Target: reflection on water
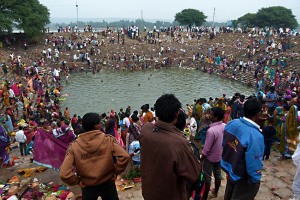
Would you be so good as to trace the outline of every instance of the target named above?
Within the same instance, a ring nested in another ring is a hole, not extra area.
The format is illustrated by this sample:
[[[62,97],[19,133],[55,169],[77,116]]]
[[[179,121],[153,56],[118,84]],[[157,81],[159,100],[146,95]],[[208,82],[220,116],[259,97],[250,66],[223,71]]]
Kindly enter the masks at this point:
[[[206,97],[221,97],[223,93],[231,97],[236,91],[248,95],[253,93],[254,89],[233,81],[222,79],[216,76],[194,70],[189,70],[173,68],[154,71],[148,70],[140,72],[120,71],[101,71],[97,74],[87,73],[74,73],[69,76],[69,84],[64,84],[63,94],[70,94],[62,104],[63,107],[69,106],[72,114],[77,114],[81,116],[88,112],[96,112],[101,113],[109,111],[114,108],[117,113],[121,107],[125,109],[129,104],[133,110],[138,110],[143,104],[148,103],[152,107],[158,97],[165,93],[174,93],[186,109],[185,104],[191,104],[195,98]]]

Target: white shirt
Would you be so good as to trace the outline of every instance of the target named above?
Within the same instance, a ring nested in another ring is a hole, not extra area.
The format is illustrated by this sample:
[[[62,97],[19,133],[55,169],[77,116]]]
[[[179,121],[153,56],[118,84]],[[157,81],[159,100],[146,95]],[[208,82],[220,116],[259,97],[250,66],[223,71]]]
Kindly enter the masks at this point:
[[[123,120],[123,125],[125,125],[127,127],[131,126],[130,125],[130,121],[128,117],[125,117]]]
[[[15,94],[13,90],[11,89],[9,89],[9,96],[10,98],[14,98],[15,96]]]
[[[248,118],[244,117],[243,118],[243,119],[251,123],[255,126],[262,132],[262,130],[261,130],[259,125],[253,121]]]
[[[197,128],[197,123],[194,117],[192,117],[190,121],[190,123],[189,127],[191,131],[191,133],[194,137],[195,136]]]
[[[25,133],[24,135],[24,131],[22,130],[20,130],[16,132],[15,138],[17,142],[21,143],[25,143],[27,139]]]

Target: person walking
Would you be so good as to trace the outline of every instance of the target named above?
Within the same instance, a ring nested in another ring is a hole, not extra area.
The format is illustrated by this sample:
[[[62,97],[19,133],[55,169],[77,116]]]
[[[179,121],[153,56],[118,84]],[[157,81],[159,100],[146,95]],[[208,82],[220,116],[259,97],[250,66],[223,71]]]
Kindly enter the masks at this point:
[[[154,200],[163,200],[167,199],[178,200],[187,200],[188,196],[187,185],[189,183],[195,183],[200,174],[201,166],[199,161],[194,154],[188,140],[186,139],[181,131],[175,127],[181,104],[177,98],[172,94],[164,94],[157,100],[154,107],[158,120],[155,124],[149,123],[144,124],[142,128],[140,137],[141,153],[142,190],[142,192],[144,199]]]
[[[253,200],[257,194],[259,190],[262,173],[263,164],[262,160],[264,153],[264,141],[263,136],[261,133],[260,127],[257,123],[259,120],[259,115],[262,107],[260,101],[255,98],[246,101],[244,105],[244,111],[245,117],[231,121],[226,125],[223,138],[223,150],[221,164],[224,171],[228,174],[228,178],[224,196],[224,200],[240,199],[241,200]]]
[[[19,141],[20,152],[21,156],[24,156],[24,153],[26,157],[27,156],[26,149],[26,143],[27,139],[22,126],[20,126],[18,131],[16,132],[15,139],[18,143]]]

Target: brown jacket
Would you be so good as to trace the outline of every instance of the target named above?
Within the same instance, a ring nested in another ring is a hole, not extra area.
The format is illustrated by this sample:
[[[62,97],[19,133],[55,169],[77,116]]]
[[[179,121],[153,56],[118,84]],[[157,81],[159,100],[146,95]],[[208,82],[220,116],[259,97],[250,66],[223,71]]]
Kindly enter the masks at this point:
[[[187,200],[186,182],[194,183],[200,175],[200,163],[194,155],[188,141],[184,138],[182,134],[174,125],[160,121],[157,121],[155,125],[151,123],[146,123],[142,128],[140,137],[141,151],[141,161],[142,183],[142,193],[145,200],[163,200],[167,199],[174,200]]]
[[[127,165],[130,158],[129,154],[121,147],[114,137],[106,135],[98,130],[95,130],[80,134],[78,138],[69,146],[66,156],[61,166],[59,175],[62,180],[69,185],[75,185],[79,183],[79,179],[80,181],[87,186],[92,186],[100,184],[112,179],[114,174],[119,174],[125,170]],[[116,165],[114,163],[113,156],[117,157]],[[74,169],[74,165],[76,169],[76,174]]]

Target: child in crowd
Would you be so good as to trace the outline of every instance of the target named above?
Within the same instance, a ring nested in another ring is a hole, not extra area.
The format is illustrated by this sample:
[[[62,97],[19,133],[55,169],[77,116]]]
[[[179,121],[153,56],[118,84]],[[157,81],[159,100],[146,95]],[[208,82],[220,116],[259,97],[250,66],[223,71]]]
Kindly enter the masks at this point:
[[[262,130],[262,133],[264,137],[264,143],[265,147],[263,159],[264,159],[268,160],[270,155],[272,143],[273,141],[273,136],[275,136],[276,132],[276,130],[274,126],[273,125],[273,117],[269,117],[267,121],[267,126],[264,126]]]
[[[30,142],[26,148],[26,151],[25,151],[27,155],[31,155],[29,154],[33,153],[33,148],[35,136],[33,136]]]

